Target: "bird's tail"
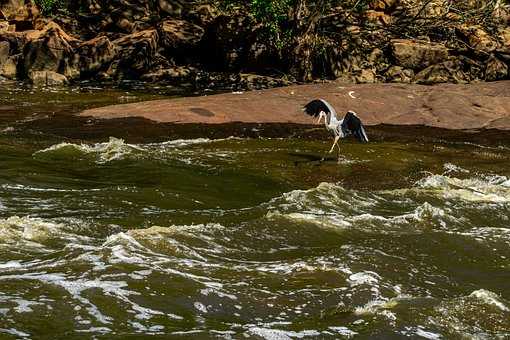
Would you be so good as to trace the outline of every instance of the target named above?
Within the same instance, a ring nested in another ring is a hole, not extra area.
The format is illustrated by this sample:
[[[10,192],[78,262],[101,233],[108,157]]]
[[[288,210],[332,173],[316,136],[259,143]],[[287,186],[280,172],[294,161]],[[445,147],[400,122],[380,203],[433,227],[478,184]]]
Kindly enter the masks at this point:
[[[361,142],[364,143],[368,143],[369,141],[368,137],[362,124],[361,123],[359,127],[354,133],[355,137]]]

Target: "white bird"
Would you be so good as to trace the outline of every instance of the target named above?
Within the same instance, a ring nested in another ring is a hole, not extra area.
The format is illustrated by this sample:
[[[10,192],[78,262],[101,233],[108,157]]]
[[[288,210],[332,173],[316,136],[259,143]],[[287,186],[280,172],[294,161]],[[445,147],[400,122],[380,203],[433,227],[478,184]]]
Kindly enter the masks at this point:
[[[339,139],[347,136],[352,135],[359,141],[365,143],[369,141],[362,123],[355,112],[351,111],[348,111],[342,120],[338,120],[335,110],[328,102],[322,99],[317,99],[310,102],[303,107],[304,112],[309,115],[316,118],[318,117],[317,124],[319,124],[323,118],[326,129],[334,134],[334,141],[329,153],[333,152],[335,146],[338,146],[339,153],[340,151],[338,144]]]

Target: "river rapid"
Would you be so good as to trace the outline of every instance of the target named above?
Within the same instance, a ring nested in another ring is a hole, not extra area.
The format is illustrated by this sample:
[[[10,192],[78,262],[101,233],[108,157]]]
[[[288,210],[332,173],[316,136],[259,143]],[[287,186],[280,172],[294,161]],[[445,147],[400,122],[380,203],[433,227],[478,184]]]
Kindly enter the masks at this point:
[[[3,84],[0,103],[0,339],[150,338],[229,339],[337,339],[341,338],[510,339],[510,139],[482,143],[464,142],[437,137],[431,140],[388,140],[376,137],[367,145],[344,140],[339,161],[332,155],[320,162],[331,141],[312,138],[246,138],[241,135],[214,139],[208,137],[188,138],[171,134],[151,137],[146,125],[139,125],[140,136],[133,136],[120,122],[89,135],[83,131],[95,122],[75,118],[71,114],[90,106],[156,98],[170,94],[160,90],[104,89],[84,86],[74,89],[37,91]]]

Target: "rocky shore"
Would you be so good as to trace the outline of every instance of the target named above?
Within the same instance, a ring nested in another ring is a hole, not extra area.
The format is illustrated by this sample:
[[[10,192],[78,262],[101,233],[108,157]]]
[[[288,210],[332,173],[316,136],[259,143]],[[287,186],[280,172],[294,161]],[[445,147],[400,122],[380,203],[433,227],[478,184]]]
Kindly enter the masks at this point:
[[[367,125],[418,125],[451,129],[491,129],[510,130],[510,81],[500,81],[499,82],[468,84],[441,84],[430,86],[411,84],[348,84],[337,82],[331,82],[323,84],[301,85],[242,93],[238,92],[208,96],[179,98],[109,106],[83,111],[79,116],[106,119],[131,118],[135,117],[148,119],[155,122],[183,124],[188,123],[211,124],[242,123],[273,123],[312,124],[313,120],[301,111],[302,105],[314,98],[325,98],[342,114],[349,110],[355,110]]]
[[[510,47],[509,8],[504,1],[392,0],[360,1],[367,7],[330,6],[314,26],[313,39],[302,56],[309,61],[309,77],[301,79],[294,71],[301,60],[290,60],[288,50],[275,48],[266,37],[263,25],[242,6],[224,10],[220,2],[211,1],[143,0],[93,0],[61,1],[66,5],[52,13],[45,13],[38,3],[31,0],[0,0],[0,77],[30,81],[40,86],[61,84],[87,79],[117,81],[131,79],[207,88],[221,87],[233,90],[257,89],[289,85],[303,80],[332,79],[358,83],[392,82],[429,84],[436,83],[467,83],[478,80],[491,81],[509,79]]]

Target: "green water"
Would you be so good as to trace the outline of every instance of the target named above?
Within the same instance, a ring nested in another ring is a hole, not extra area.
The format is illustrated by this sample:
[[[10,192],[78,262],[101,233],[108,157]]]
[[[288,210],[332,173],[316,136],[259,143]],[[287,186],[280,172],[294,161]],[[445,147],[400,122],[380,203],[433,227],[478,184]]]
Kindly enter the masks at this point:
[[[510,337],[510,144],[506,138],[466,144],[461,137],[443,138],[440,131],[424,132],[435,138],[384,138],[384,128],[368,130],[373,141],[365,145],[343,140],[339,163],[332,154],[323,162],[319,161],[330,145],[329,139],[303,138],[243,138],[239,128],[234,137],[217,139],[197,138],[198,131],[209,137],[211,130],[198,126],[190,137],[170,126],[168,130],[140,121],[104,123],[70,116],[79,109],[125,101],[126,93],[132,101],[177,94],[153,89],[83,88],[36,91],[7,84],[2,87],[0,105],[0,338],[68,339],[89,338],[116,339],[152,337],[156,338],[229,339],[448,338],[505,339]]]

